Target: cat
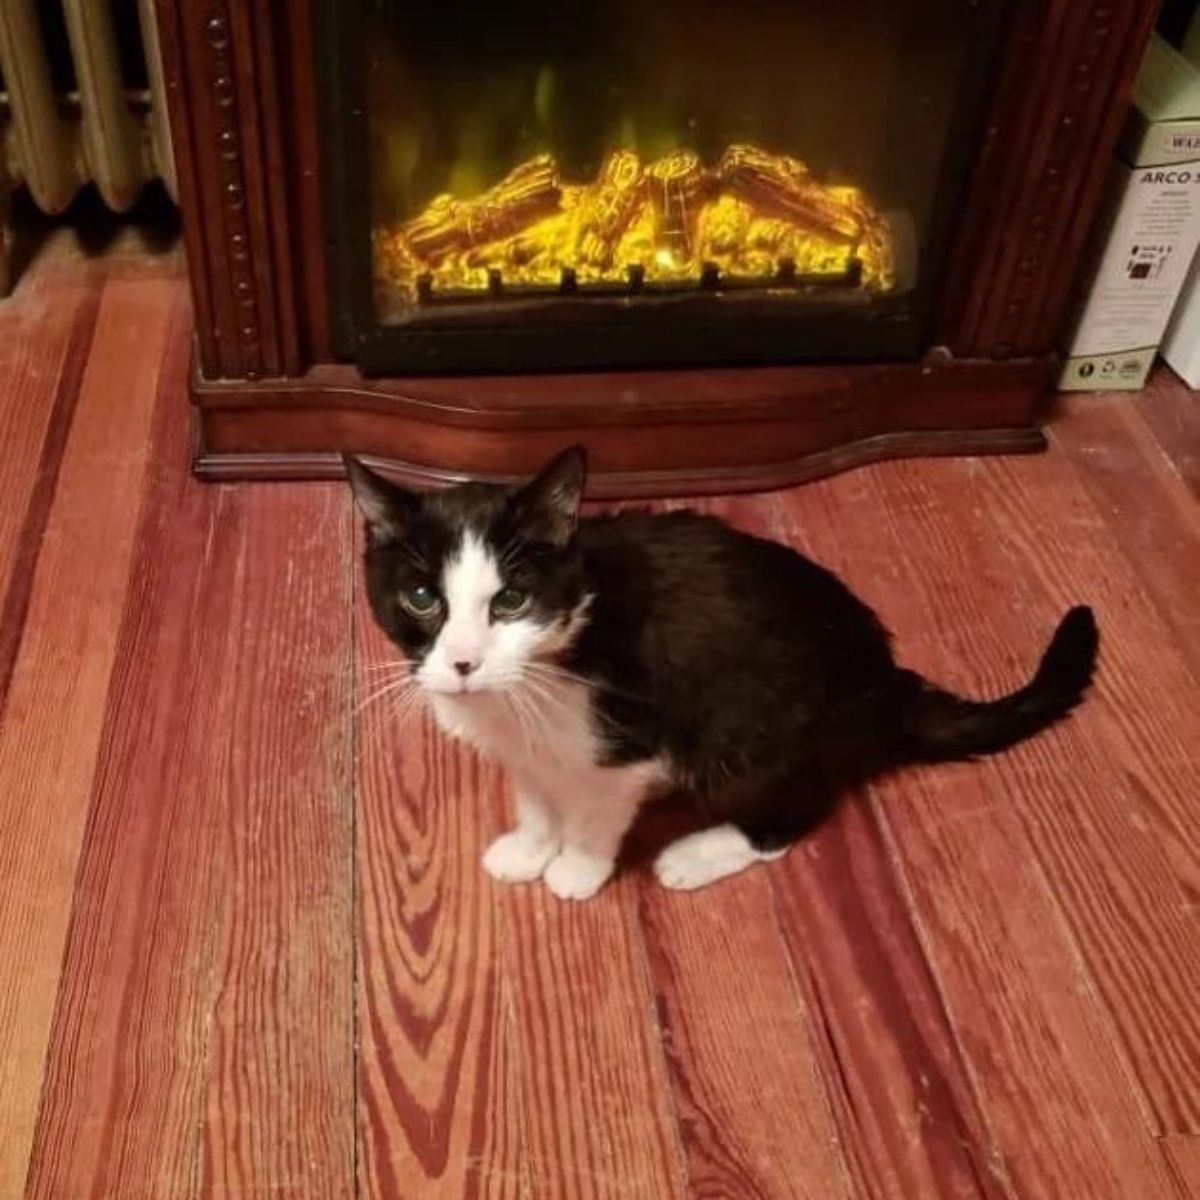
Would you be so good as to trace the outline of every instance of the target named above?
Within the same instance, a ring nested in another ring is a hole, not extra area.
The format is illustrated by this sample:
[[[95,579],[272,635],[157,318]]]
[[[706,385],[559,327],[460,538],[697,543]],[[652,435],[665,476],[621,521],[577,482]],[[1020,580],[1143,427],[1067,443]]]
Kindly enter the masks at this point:
[[[1003,750],[1056,722],[1080,702],[1092,679],[1099,636],[1091,609],[1075,606],[1063,617],[1030,683],[1000,700],[978,702],[957,698],[895,663],[886,629],[837,577],[795,551],[694,512],[626,512],[580,518],[586,456],[573,447],[520,487],[467,483],[425,496],[397,487],[349,456],[345,467],[366,525],[365,572],[372,614],[408,662],[405,682],[428,706],[441,729],[503,764],[511,780],[516,824],[487,848],[482,865],[498,881],[542,881],[559,898],[583,901],[611,877],[622,840],[643,802],[660,789],[682,788],[714,824],[667,845],[653,866],[667,888],[695,889],[780,854],[824,819],[844,794],[896,766],[970,758]]]

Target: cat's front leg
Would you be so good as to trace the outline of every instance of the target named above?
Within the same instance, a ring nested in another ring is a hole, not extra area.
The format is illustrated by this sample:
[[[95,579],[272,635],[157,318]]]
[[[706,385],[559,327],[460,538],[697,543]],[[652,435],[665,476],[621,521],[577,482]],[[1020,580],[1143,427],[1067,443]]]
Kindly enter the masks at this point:
[[[558,854],[562,844],[560,819],[552,806],[540,798],[535,788],[526,781],[513,777],[513,790],[516,821],[515,827],[492,842],[482,857],[483,867],[493,878],[505,882],[528,882],[541,877],[546,867]]]
[[[582,900],[593,896],[612,875],[622,840],[633,821],[647,790],[646,771],[637,766],[596,770],[569,798],[560,798],[557,803],[562,819],[562,849],[546,868],[543,878],[547,887],[561,899]]]

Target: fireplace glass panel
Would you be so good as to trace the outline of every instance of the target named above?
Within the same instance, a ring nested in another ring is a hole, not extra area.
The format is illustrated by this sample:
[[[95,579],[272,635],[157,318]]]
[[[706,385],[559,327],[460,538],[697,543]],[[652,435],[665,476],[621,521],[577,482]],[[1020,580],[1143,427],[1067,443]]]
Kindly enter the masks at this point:
[[[368,0],[363,42],[373,308],[379,327],[509,324],[539,301],[581,308],[646,301],[659,313],[672,302],[729,305],[743,316],[774,303],[792,314],[857,314],[865,323],[848,356],[895,351],[895,336],[874,347],[870,325],[919,323],[947,190],[979,18],[978,6],[941,0],[869,0],[838,6],[815,0],[603,0],[565,4],[542,0]]]

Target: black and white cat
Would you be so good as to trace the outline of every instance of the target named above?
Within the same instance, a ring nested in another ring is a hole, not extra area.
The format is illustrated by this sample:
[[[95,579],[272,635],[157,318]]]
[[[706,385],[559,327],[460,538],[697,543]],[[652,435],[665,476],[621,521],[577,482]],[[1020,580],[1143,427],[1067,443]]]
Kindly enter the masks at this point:
[[[968,758],[1005,749],[1065,716],[1080,700],[1093,674],[1099,638],[1090,608],[1076,607],[1063,618],[1030,684],[1002,699],[985,703],[959,699],[894,664],[887,634],[871,612],[835,576],[785,546],[744,534],[713,518],[686,512],[578,517],[586,467],[582,450],[567,450],[521,489],[470,484],[423,496],[398,488],[350,458],[345,465],[367,525],[366,576],[373,613],[409,663],[408,683],[428,702],[440,727],[505,765],[513,786],[515,827],[488,847],[482,865],[497,880],[542,880],[560,898],[591,897],[609,878],[623,837],[644,800],[659,787],[678,786],[694,797],[714,825],[668,845],[655,861],[655,874],[669,888],[696,888],[778,854],[822,820],[842,793],[899,764]]]

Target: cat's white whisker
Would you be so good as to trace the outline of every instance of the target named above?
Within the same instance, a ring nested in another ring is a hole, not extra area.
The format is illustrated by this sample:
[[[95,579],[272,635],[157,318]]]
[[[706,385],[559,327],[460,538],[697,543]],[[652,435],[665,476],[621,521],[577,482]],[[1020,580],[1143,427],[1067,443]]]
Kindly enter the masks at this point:
[[[539,753],[548,754],[561,763],[567,760],[563,742],[570,743],[572,739],[562,737],[564,730],[586,728],[587,718],[583,716],[586,706],[583,710],[536,678],[527,675],[522,686],[526,698],[538,723],[544,725],[538,747]]]
[[[535,673],[573,683],[590,690],[599,688],[636,703],[648,703],[648,698],[605,681],[594,680],[553,663],[549,663],[542,660],[532,660],[525,664],[525,668]]]
[[[418,687],[399,693],[392,698],[390,714],[391,721],[394,726],[403,727],[417,714],[423,712],[425,705],[425,698],[423,692]]]
[[[531,675],[524,680],[524,685],[528,692],[546,704],[550,705],[553,710],[560,713],[575,712],[576,708],[570,704],[567,698],[555,691],[553,687]]]
[[[585,689],[590,718],[611,729],[617,729],[615,721],[599,707],[591,702],[591,694],[597,685],[578,677],[569,675],[565,677],[559,676],[540,677],[537,672],[530,672],[525,675],[526,686],[541,688],[559,709],[571,715],[576,711],[571,699],[560,691],[554,690],[568,684]]]
[[[531,712],[530,706],[526,697],[517,689],[509,689],[503,693],[512,710],[517,722],[526,750],[532,753],[534,746],[536,732],[533,719],[535,714]]]
[[[360,668],[363,674],[390,674],[411,673],[411,664],[404,661],[394,660],[362,664]]]
[[[397,694],[417,687],[416,681],[410,675],[398,679],[390,680],[361,700],[354,710],[354,716],[359,715],[372,704],[390,695]]]

